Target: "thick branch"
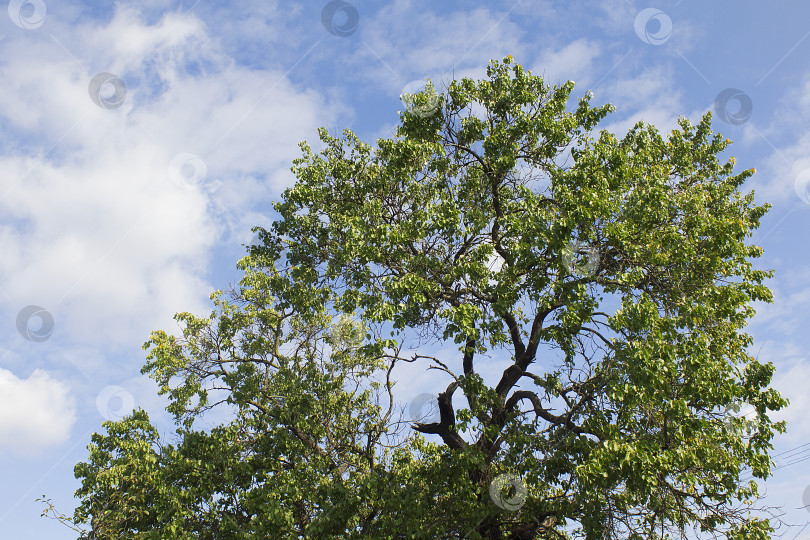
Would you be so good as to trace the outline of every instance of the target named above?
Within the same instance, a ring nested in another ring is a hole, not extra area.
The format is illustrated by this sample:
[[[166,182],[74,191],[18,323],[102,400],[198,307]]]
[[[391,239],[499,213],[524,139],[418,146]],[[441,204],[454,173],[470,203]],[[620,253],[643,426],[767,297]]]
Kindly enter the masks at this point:
[[[465,375],[473,374],[473,358],[476,344],[476,340],[471,338],[467,338],[465,345],[465,353],[463,359],[463,370]]]
[[[564,415],[556,415],[552,414],[546,409],[542,405],[537,395],[532,391],[521,390],[515,392],[507,401],[504,407],[505,412],[513,410],[516,404],[523,399],[527,399],[532,402],[536,415],[554,425],[560,425],[565,427],[570,431],[577,434],[588,434],[588,431],[574,424],[570,419],[570,414]]]
[[[524,347],[518,334],[517,338],[513,335],[513,343],[517,339],[515,349],[515,363],[504,371],[501,379],[496,387],[496,392],[501,399],[505,399],[506,396],[525,371],[529,364],[534,360],[539,343],[539,333],[546,317],[553,311],[564,304],[556,303],[546,309],[538,312],[534,318],[530,334],[528,347]],[[517,327],[515,322],[515,333],[517,333]],[[513,316],[507,315],[513,320]]]
[[[458,381],[453,381],[448,387],[446,391],[438,395],[438,402],[440,414],[440,422],[426,424],[420,423],[416,423],[411,427],[416,431],[427,434],[438,434],[449,448],[454,449],[459,449],[467,447],[467,442],[456,432],[452,429],[455,425],[455,416],[452,404],[452,396],[455,390],[459,385]]]
[[[519,359],[524,357],[526,351],[526,348],[520,336],[517,322],[514,316],[511,313],[507,312],[501,315],[502,317],[507,324],[512,341],[515,353],[515,358]]]
[[[465,376],[473,373],[473,359],[475,351],[476,340],[468,338],[465,344],[465,353],[463,359],[463,367]],[[488,425],[491,421],[491,417],[484,412],[480,412],[475,415],[483,425]],[[472,399],[471,396],[465,393],[470,408],[474,411],[477,407],[477,400]]]

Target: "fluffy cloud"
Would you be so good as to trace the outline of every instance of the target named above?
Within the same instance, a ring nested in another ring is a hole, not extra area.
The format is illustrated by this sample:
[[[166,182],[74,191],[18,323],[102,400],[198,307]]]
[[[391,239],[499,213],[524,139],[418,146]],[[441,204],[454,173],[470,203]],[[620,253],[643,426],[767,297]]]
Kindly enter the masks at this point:
[[[569,80],[577,81],[577,90],[582,90],[579,84],[595,82],[593,74],[593,61],[600,53],[599,45],[585,38],[574,41],[558,49],[549,49],[544,52],[532,70],[533,74],[542,75],[546,82],[552,84],[561,84]]]
[[[810,376],[810,366],[807,362],[807,353],[794,342],[784,342],[764,341],[761,348],[755,355],[760,363],[773,362],[776,367],[771,386],[781,393],[790,402],[787,407],[769,416],[774,421],[787,421],[787,432],[779,437],[779,442],[790,448],[805,442],[810,434],[810,425],[807,421],[806,413],[808,402],[806,388],[806,382]]]
[[[244,242],[250,227],[259,223],[256,205],[269,201],[293,182],[289,160],[300,155],[297,142],[313,138],[317,126],[346,112],[343,106],[334,106],[314,91],[296,89],[281,68],[252,69],[236,64],[208,34],[205,25],[192,14],[169,13],[153,24],[146,23],[137,9],[121,5],[107,25],[85,26],[83,32],[69,32],[56,17],[50,22],[54,40],[36,40],[34,34],[20,34],[6,44],[0,72],[5,98],[0,104],[2,123],[0,161],[0,235],[4,248],[0,278],[11,311],[35,302],[53,313],[61,332],[81,341],[102,339],[112,345],[144,341],[146,330],[167,326],[176,311],[209,311],[207,297],[213,287],[201,279],[222,236]],[[127,86],[121,106],[103,109],[88,96],[88,83],[100,71],[119,76]],[[172,162],[181,153],[200,157]]]
[[[11,371],[0,368],[0,450],[6,450],[19,454],[35,452],[45,447],[63,444],[68,438],[72,427],[76,419],[75,403],[69,394],[69,389],[67,385],[52,378],[43,370],[37,369],[26,379],[17,378]]]
[[[768,157],[763,160],[760,174],[755,175],[746,185],[746,191],[753,188],[759,200],[775,204],[786,204],[804,211],[810,203],[810,130],[807,126],[810,118],[810,76],[806,76],[802,83],[786,91],[775,110],[768,126],[757,126],[750,122],[746,123],[746,140],[764,141],[772,151]]]
[[[684,115],[683,94],[673,83],[675,77],[672,68],[656,67],[645,70],[632,78],[615,76],[608,79],[594,91],[596,102],[601,103],[606,101],[616,106],[616,111],[604,121],[600,127],[616,134],[622,136],[639,121],[654,125],[663,135],[677,128],[677,119],[679,115]],[[699,112],[687,115],[693,123],[700,118]]]
[[[528,50],[520,42],[521,29],[506,16],[507,11],[494,12],[484,8],[440,14],[425,10],[411,2],[394,2],[380,9],[368,23],[363,23],[363,44],[351,61],[358,70],[356,74],[368,78],[397,95],[402,86],[411,80],[429,78],[438,86],[443,77],[446,84],[453,78],[459,79],[463,77],[481,78],[486,76],[486,65],[490,59],[500,59],[512,53],[519,62]]]

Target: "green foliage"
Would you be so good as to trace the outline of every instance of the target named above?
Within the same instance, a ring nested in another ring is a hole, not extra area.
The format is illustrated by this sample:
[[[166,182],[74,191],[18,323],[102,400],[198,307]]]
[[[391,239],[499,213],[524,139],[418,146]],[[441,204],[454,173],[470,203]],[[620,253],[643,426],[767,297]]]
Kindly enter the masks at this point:
[[[763,249],[744,243],[768,209],[738,191],[753,169],[733,174],[734,159],[722,165],[717,157],[731,142],[711,132],[710,113],[695,127],[684,118],[667,138],[640,122],[620,140],[608,132],[588,136],[613,107],[590,107],[590,95],[568,108],[573,82],[552,88],[508,57],[487,67],[488,79],[454,81],[441,96],[434,88],[407,97],[395,139],[379,139],[374,149],[346,129],[340,138],[319,130],[325,149],[316,155],[306,142],[292,169],[299,180],[274,207],[282,216],[238,265],[246,273],[234,305],[211,295],[220,312],[203,319],[182,312],[183,339],[153,331],[144,370],[159,383],[178,425],[176,445],[162,443],[144,411],[105,425],[107,435],[94,434],[88,461],[75,467],[82,484],[75,522],[92,525],[94,538],[633,538],[659,538],[691,528],[740,540],[764,538],[774,530],[768,520],[735,507],[735,500],[753,504],[757,485],[738,483],[743,466],[760,479],[770,475],[769,441],[786,427],[767,416],[787,404],[769,385],[775,368],[748,355],[752,339],[742,331],[756,301],[773,300],[763,281],[773,275],[751,265]],[[429,359],[452,380],[438,399],[441,421],[415,424],[405,440],[389,445],[393,404],[391,372],[396,362]],[[383,338],[381,324],[391,324],[394,338],[413,328],[459,345],[459,376],[439,358],[400,356],[404,340]],[[490,488],[502,484],[503,475],[517,475],[526,486],[526,500],[508,509],[494,504]],[[486,352],[505,350],[513,361],[498,381],[485,381],[473,368]],[[746,425],[723,414],[744,400],[756,409],[756,422]],[[230,419],[208,430],[197,420],[215,407],[228,409]],[[379,406],[381,381],[361,391],[361,384],[384,372],[388,409]],[[459,390],[470,408],[455,409],[452,397]],[[420,434],[437,434],[443,443],[427,443]],[[494,255],[503,261],[499,271],[489,268]],[[549,187],[529,186],[538,177]]]

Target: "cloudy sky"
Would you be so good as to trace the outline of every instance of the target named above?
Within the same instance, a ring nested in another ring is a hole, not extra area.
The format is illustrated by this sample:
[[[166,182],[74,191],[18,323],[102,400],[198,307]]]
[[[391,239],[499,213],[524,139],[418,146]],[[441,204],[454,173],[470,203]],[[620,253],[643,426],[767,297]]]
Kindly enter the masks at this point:
[[[317,147],[316,128],[351,129],[366,143],[391,136],[398,121],[401,91],[429,78],[438,83],[462,77],[484,77],[488,61],[509,55],[552,84],[575,80],[574,98],[592,90],[595,104],[613,103],[618,109],[598,126],[621,135],[640,119],[668,132],[681,114],[695,123],[709,109],[715,112],[713,128],[735,141],[725,155],[737,158],[738,170],[754,167],[758,172],[744,187],[774,206],[751,241],[766,250],[757,267],[775,269],[773,305],[760,305],[748,331],[755,338],[754,354],[777,365],[774,384],[792,403],[775,418],[788,420],[788,433],[775,440],[776,475],[767,482],[767,504],[781,507],[792,527],[779,530],[789,538],[810,538],[807,490],[810,479],[810,427],[807,411],[810,281],[807,233],[810,217],[810,7],[799,0],[769,3],[748,0],[590,1],[577,2],[449,0],[355,1],[351,4],[276,2],[226,4],[207,1],[67,2],[12,0],[0,18],[0,429],[0,529],[7,538],[74,538],[67,528],[39,516],[44,506],[34,501],[44,493],[67,515],[75,507],[73,466],[87,457],[86,444],[102,422],[140,405],[159,418],[163,403],[151,381],[138,373],[146,357],[141,347],[153,329],[179,333],[175,312],[211,313],[210,293],[240,280],[235,264],[252,238],[251,226],[268,226],[276,217],[271,205],[295,180],[289,169],[303,139]],[[397,399],[406,404],[420,393],[443,390],[448,382],[415,365],[398,372]],[[505,364],[495,361],[480,373],[494,377]]]

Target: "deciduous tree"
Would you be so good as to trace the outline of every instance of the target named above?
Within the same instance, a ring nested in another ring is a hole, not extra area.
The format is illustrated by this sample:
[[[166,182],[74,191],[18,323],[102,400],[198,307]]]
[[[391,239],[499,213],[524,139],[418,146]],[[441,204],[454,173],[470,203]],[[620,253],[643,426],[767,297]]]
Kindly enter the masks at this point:
[[[346,129],[341,137],[320,129],[323,150],[316,154],[306,142],[292,169],[298,180],[275,206],[280,216],[238,265],[246,272],[234,305],[212,295],[221,311],[203,319],[184,312],[183,339],[154,331],[144,372],[156,378],[178,423],[178,443],[163,442],[144,411],[106,425],[107,435],[94,434],[88,462],[75,467],[82,484],[75,520],[91,524],[96,538],[383,538],[660,538],[693,530],[735,539],[767,538],[773,527],[763,515],[750,511],[758,495],[755,483],[739,483],[743,466],[759,479],[769,476],[771,439],[786,426],[768,417],[787,403],[769,384],[775,368],[749,355],[752,338],[743,331],[754,302],[773,299],[763,281],[773,273],[752,266],[763,249],[745,243],[768,208],[738,190],[754,170],[734,171],[735,159],[718,160],[730,141],[712,132],[708,112],[696,126],[682,118],[667,136],[640,122],[622,137],[591,131],[613,108],[591,106],[588,94],[569,107],[572,82],[552,87],[508,58],[490,63],[487,79],[453,81],[445,91],[410,95],[395,137],[370,146]],[[391,442],[394,419],[391,370],[402,361],[427,363],[449,381],[437,398],[438,422],[415,422],[404,440]],[[413,333],[458,345],[458,354],[440,358],[402,352]],[[480,375],[489,351],[504,354],[509,366],[492,381]],[[230,407],[229,419],[208,430],[195,421],[214,406]],[[744,401],[757,411],[753,425],[726,413]],[[338,314],[354,315],[356,323],[329,324]]]

